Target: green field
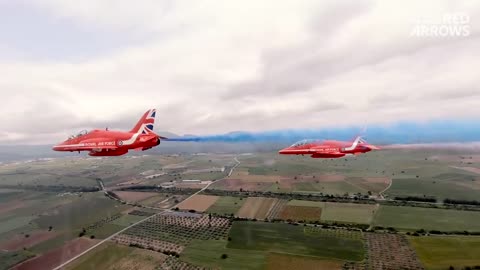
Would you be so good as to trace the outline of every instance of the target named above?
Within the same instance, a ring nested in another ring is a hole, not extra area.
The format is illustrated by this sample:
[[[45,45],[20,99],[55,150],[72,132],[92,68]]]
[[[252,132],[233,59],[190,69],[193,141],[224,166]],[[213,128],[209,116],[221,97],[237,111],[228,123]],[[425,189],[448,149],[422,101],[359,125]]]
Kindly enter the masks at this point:
[[[375,216],[374,221],[374,225],[378,226],[399,228],[400,229],[415,230],[419,229],[447,231],[480,231],[480,212],[476,211],[465,211],[441,209],[413,207],[389,206],[382,205]]]
[[[135,248],[117,245],[112,243],[108,243],[101,246],[81,258],[73,264],[66,269],[84,270],[95,269],[112,269],[111,267],[120,260],[135,251]]]
[[[36,230],[38,230],[38,226],[33,222],[31,222],[26,225],[19,227],[17,227],[2,234],[0,234],[0,242],[5,241],[8,239],[10,239],[12,236],[22,234],[20,235],[28,234]],[[1,224],[0,226],[1,228]]]
[[[225,215],[234,214],[239,210],[245,201],[247,199],[243,199],[239,197],[235,197],[225,196],[224,197],[220,197],[212,206],[207,209],[207,213],[213,213]]]
[[[371,204],[338,203],[330,202],[321,202],[298,200],[291,200],[287,205],[299,206],[303,206],[322,207],[321,221],[331,221],[349,223],[370,224],[376,209],[376,206]]]
[[[27,226],[35,217],[33,216],[18,216],[20,217],[0,219],[0,234],[2,234],[21,227]]]
[[[408,196],[424,197],[422,196],[435,197],[440,202],[446,198],[454,199],[477,200],[480,196],[479,189],[475,189],[473,185],[474,183],[472,176],[464,174],[454,174],[453,178],[445,179],[428,178],[410,179],[398,179],[394,178],[391,188],[387,191],[387,195],[393,198],[397,196],[403,197]],[[480,185],[477,181],[477,186]]]
[[[231,248],[227,248],[227,242],[222,240],[210,240],[206,241],[198,240],[194,240],[183,252],[180,257],[181,260],[192,264],[205,266],[213,268],[230,269],[234,270],[237,269],[264,269],[266,253],[261,251]],[[220,259],[222,254],[227,254],[228,258],[224,259]]]
[[[456,237],[448,236],[444,237],[436,236],[431,237],[410,237],[409,239],[416,251],[422,263],[428,270],[447,269],[452,266],[456,269],[463,269],[467,266],[480,266],[480,237]]]
[[[126,227],[139,221],[145,218],[145,217],[133,215],[124,214],[126,215],[123,215],[119,218],[112,221],[109,223],[116,225]]]
[[[19,263],[28,259],[29,258],[34,256],[35,255],[28,251],[9,252],[1,251],[0,252],[0,270],[6,270]]]
[[[106,238],[117,232],[126,227],[127,226],[122,226],[111,223],[107,223],[100,227],[93,230],[88,230],[86,235],[89,236],[95,236],[95,238],[102,239]]]
[[[22,191],[6,189],[2,189],[1,191],[0,189],[0,204],[8,201],[11,200],[21,197],[24,195]]]
[[[327,221],[331,221],[351,223],[370,224],[377,207],[372,204],[365,204],[343,203],[337,203],[327,202],[322,210],[321,219]]]
[[[294,192],[313,193],[319,193],[335,195],[343,195],[346,193],[352,194],[357,193],[366,193],[367,191],[359,188],[348,183],[343,181],[335,182],[321,182],[317,183],[312,181],[313,182],[304,182],[295,184],[293,190]]]
[[[321,235],[307,235],[304,233],[303,226],[297,226],[280,223],[246,222],[234,222],[230,233],[231,241],[226,245],[229,248],[266,251],[311,256],[324,257],[344,260],[359,261],[363,259],[364,254],[364,250],[362,241],[332,237],[325,237]]]
[[[34,246],[30,249],[32,252],[39,253],[43,253],[49,250],[63,246],[65,243],[73,239],[78,237],[80,231],[68,231],[62,233],[58,236],[54,238],[44,241]]]
[[[63,205],[50,214],[40,216],[35,222],[42,228],[47,228],[50,226],[60,229],[74,229],[81,228],[106,217],[111,216],[123,210],[127,207],[113,200],[107,198],[101,193],[85,193],[83,196],[68,204]],[[88,211],[88,209],[94,209],[94,211]]]

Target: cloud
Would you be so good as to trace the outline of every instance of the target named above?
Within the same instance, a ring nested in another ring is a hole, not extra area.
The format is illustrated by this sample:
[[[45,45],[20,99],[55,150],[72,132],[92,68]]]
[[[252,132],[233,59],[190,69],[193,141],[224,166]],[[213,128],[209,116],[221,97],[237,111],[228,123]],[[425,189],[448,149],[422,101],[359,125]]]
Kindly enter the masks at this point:
[[[0,143],[53,143],[80,129],[102,128],[129,129],[146,109],[157,108],[157,130],[168,130],[176,133],[210,134],[227,132],[231,130],[263,131],[295,128],[299,129],[370,124],[386,124],[405,120],[422,122],[434,119],[460,119],[480,116],[478,88],[480,64],[476,60],[480,37],[479,25],[480,4],[473,2],[443,1],[404,1],[400,3],[380,1],[353,2],[345,1],[244,1],[236,2],[214,1],[144,1],[134,4],[130,1],[21,0],[21,5],[9,9],[10,17],[27,23],[38,23],[33,36],[29,27],[17,28],[14,23],[10,31],[20,33],[0,40],[0,48],[6,48],[0,57],[0,90],[3,102],[0,108]],[[415,19],[421,16],[440,16],[446,12],[468,12],[471,17],[471,35],[467,37],[443,38],[410,36]],[[40,17],[29,18],[26,13],[48,18],[49,25],[40,23]],[[62,40],[61,32],[73,31]],[[39,41],[44,48],[34,50]]]

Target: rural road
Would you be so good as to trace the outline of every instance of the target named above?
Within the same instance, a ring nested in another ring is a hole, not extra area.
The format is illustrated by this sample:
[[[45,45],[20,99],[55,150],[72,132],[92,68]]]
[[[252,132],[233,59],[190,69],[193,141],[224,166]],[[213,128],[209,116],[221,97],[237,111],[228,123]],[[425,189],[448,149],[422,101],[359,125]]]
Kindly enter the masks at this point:
[[[379,194],[382,200],[384,200],[385,199],[383,194],[391,187],[393,183],[393,179],[390,179],[390,182],[388,186],[383,190],[379,192]]]
[[[133,227],[149,219],[154,217],[166,213],[164,212],[169,212],[172,210],[165,210],[163,211],[158,213],[141,220],[121,230],[102,240],[93,246],[84,251],[72,258],[58,266],[53,269],[53,270],[57,270],[62,269],[70,263],[74,261],[102,244],[110,240],[116,236]],[[220,181],[226,178],[231,176],[231,175],[235,169],[240,163],[236,156],[234,159],[236,163],[231,169],[226,177],[210,183],[184,200],[185,201],[198,194],[206,189],[212,184],[218,181]],[[176,205],[171,208],[176,208],[181,202]]]

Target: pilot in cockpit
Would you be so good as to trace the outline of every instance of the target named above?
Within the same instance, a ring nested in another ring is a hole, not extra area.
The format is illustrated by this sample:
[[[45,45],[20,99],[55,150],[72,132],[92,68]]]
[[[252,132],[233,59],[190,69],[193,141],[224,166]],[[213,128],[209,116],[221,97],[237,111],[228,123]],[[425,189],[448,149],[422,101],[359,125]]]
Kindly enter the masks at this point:
[[[72,139],[80,137],[89,133],[88,132],[87,130],[83,130],[81,131],[76,135],[72,135],[68,137],[70,138],[67,139]]]

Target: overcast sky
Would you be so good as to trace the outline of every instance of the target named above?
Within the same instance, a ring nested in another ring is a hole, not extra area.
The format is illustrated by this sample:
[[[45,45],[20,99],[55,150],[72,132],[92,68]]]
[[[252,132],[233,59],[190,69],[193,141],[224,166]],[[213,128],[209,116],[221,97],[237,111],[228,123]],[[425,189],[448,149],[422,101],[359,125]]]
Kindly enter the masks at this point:
[[[235,130],[258,131],[292,128],[316,128],[359,125],[389,124],[401,121],[418,121],[450,119],[477,119],[480,115],[480,1],[317,1],[278,1],[240,1],[82,0],[0,0],[0,144],[27,143],[54,143],[81,129],[101,128],[130,129],[146,109],[158,108],[156,130],[169,131],[179,134],[216,134]],[[468,14],[469,35],[456,37],[413,36],[412,31],[422,18],[437,20],[445,14]]]

